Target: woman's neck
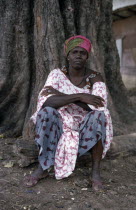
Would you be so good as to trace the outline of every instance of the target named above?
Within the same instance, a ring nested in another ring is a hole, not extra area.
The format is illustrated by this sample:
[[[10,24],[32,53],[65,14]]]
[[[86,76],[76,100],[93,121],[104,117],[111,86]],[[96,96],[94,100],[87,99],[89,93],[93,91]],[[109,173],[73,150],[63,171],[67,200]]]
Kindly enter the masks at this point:
[[[86,72],[86,68],[84,67],[85,68],[80,68],[76,69],[70,66],[69,65],[68,72],[70,75],[70,76],[75,77],[79,77],[84,76],[85,72]]]

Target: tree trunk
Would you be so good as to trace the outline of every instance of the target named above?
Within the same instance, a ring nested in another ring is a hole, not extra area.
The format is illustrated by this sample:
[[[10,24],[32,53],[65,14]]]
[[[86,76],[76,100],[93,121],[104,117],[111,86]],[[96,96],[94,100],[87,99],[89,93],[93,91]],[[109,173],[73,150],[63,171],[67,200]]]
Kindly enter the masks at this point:
[[[16,0],[8,0],[6,1],[2,0],[0,3],[0,65],[0,79],[1,77],[0,86],[0,132],[6,136],[17,136],[21,135],[27,110],[30,102],[30,98],[32,86],[32,78],[34,77],[33,66],[33,32],[33,15],[32,11],[33,9],[33,5],[32,1],[24,0],[14,1]]]
[[[110,100],[109,106],[113,117],[113,121],[119,121],[118,113],[120,113],[119,105],[121,104],[123,110],[128,110],[129,102],[128,96],[119,72],[119,60],[114,40],[112,34],[112,4],[111,0],[59,0],[1,0],[0,5],[0,48],[1,52],[0,63],[0,74],[1,78],[0,87],[0,133],[6,136],[18,136],[23,134],[24,139],[28,139],[26,132],[27,122],[36,109],[37,99],[38,93],[45,83],[48,73],[54,68],[63,66],[65,63],[65,59],[63,53],[64,40],[75,34],[80,34],[85,36],[91,40],[93,48],[88,64],[91,69],[101,72],[105,79],[109,90]]]

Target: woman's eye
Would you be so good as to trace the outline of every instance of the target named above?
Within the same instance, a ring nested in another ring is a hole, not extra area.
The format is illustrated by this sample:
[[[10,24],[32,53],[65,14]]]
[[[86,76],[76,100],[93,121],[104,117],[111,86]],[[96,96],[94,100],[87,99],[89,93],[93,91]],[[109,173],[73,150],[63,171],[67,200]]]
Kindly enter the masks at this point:
[[[82,55],[86,55],[86,52],[81,52]]]
[[[81,52],[75,51],[73,51],[72,54],[74,55],[79,53],[81,55],[86,55],[86,52],[82,51]]]

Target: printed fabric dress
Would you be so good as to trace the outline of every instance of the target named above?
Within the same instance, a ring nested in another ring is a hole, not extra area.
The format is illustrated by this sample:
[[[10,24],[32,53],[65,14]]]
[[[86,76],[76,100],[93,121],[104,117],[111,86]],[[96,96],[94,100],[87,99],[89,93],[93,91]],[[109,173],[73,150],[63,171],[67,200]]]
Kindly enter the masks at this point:
[[[86,87],[82,88],[73,85],[63,72],[59,69],[53,69],[50,73],[45,84],[38,97],[37,108],[36,112],[32,116],[31,118],[37,127],[37,134],[35,140],[39,147],[39,161],[43,169],[48,169],[52,165],[54,165],[56,179],[61,179],[69,176],[74,170],[78,154],[80,156],[89,150],[101,139],[103,146],[103,159],[110,146],[113,136],[112,122],[109,111],[107,108],[107,95],[106,86],[104,82],[98,82],[94,83],[91,90]],[[47,87],[45,86],[51,86],[55,89],[63,93],[67,94],[86,93],[95,95],[100,96],[104,99],[104,107],[96,108],[92,105],[88,105],[92,111],[88,112],[83,109],[75,104],[71,103],[56,110],[50,107],[41,108],[48,97],[53,95],[43,96],[41,95],[42,91]],[[50,131],[53,129],[48,130],[45,128],[51,126],[50,121],[54,121],[51,125],[54,125],[55,129],[52,133]],[[50,138],[49,139],[49,143],[44,143],[47,142],[46,137]],[[54,136],[51,135],[54,131]],[[48,120],[48,126],[46,125]],[[44,151],[45,149],[46,146],[46,152]],[[49,115],[49,111],[51,115]],[[50,148],[54,148],[51,150]]]

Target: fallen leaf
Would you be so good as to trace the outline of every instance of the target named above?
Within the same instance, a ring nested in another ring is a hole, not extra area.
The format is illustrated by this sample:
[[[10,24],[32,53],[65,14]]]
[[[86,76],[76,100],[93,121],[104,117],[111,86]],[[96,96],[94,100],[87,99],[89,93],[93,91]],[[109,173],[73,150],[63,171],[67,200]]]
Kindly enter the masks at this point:
[[[0,138],[4,138],[4,135],[2,134],[1,133]]]
[[[83,188],[81,190],[85,191],[89,188]]]
[[[3,166],[7,168],[13,167],[14,163],[11,161],[7,163]]]

